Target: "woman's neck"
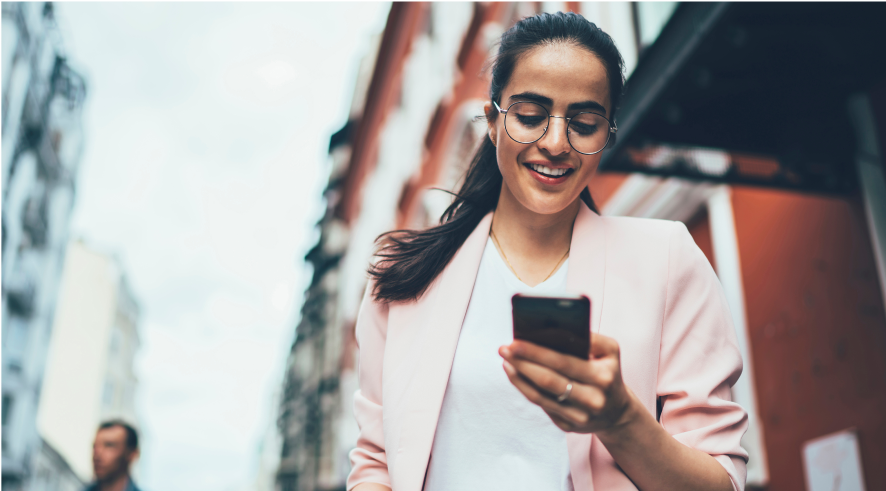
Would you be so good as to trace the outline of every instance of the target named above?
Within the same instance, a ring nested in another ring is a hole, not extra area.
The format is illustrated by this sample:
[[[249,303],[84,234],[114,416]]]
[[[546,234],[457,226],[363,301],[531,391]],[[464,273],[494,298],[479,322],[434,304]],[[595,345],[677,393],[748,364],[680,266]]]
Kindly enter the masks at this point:
[[[524,207],[509,191],[504,183],[493,218],[492,231],[504,256],[517,275],[524,283],[533,286],[544,281],[561,260],[570,246],[573,226],[580,204],[578,199],[561,211],[553,214],[538,214]]]

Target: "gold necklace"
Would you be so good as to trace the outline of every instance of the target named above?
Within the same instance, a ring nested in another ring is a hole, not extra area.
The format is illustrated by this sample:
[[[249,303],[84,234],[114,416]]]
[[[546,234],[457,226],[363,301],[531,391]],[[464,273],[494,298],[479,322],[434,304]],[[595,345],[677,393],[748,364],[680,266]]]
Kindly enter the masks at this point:
[[[519,276],[516,271],[507,258],[505,253],[502,247],[498,241],[494,233],[490,227],[490,236],[497,248],[501,254],[507,265],[517,278],[521,282],[525,283]],[[550,273],[545,277],[546,278],[539,283],[543,283],[549,279],[553,275],[568,256],[570,251],[571,247],[569,247],[563,256],[554,267]]]

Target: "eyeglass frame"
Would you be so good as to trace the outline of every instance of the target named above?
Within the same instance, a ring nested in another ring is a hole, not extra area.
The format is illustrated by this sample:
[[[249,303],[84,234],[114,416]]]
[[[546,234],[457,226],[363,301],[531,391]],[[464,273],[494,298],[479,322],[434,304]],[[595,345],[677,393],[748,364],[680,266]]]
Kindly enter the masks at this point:
[[[493,103],[498,112],[506,117],[510,108],[517,104],[524,103],[534,104],[544,109],[548,116],[547,124],[541,136],[535,140],[527,142],[522,142],[512,137],[507,129],[506,124],[503,124],[505,130],[509,137],[517,143],[524,144],[529,144],[534,143],[544,138],[550,125],[550,118],[566,119],[567,135],[567,140],[572,148],[578,153],[584,155],[594,155],[604,150],[608,145],[611,138],[618,130],[617,125],[604,116],[600,114],[588,111],[583,111],[572,117],[558,116],[551,115],[549,111],[542,105],[532,101],[516,101],[509,105],[507,109],[503,110],[494,99]],[[602,118],[609,124],[609,133],[605,144],[600,150],[590,153],[585,153],[576,149],[569,138],[569,126],[571,119],[583,113],[593,114]]]

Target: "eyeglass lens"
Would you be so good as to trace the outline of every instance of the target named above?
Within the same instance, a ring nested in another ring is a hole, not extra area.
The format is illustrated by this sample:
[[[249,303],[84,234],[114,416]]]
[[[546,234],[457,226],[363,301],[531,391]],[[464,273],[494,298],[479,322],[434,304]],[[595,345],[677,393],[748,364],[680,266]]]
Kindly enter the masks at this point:
[[[529,102],[518,102],[509,107],[505,116],[505,128],[509,136],[519,143],[532,143],[542,138],[545,133],[550,121],[549,114],[543,106]],[[597,153],[605,147],[610,136],[609,123],[605,118],[597,114],[584,112],[577,114],[570,119],[567,132],[567,138],[574,149],[581,153],[588,154]]]

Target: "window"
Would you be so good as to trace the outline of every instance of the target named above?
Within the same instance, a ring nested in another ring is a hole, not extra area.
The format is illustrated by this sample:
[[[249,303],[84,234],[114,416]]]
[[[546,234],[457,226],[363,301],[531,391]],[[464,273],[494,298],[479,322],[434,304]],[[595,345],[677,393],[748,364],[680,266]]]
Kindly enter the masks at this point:
[[[2,411],[2,414],[0,414],[0,418],[2,418],[2,425],[5,429],[8,423],[10,418],[9,413],[12,407],[13,399],[11,395],[6,394],[2,396],[2,408],[0,408],[0,411]]]
[[[117,326],[113,326],[111,334],[110,347],[110,356],[115,357],[119,353],[121,345],[121,337],[120,330]]]
[[[5,223],[2,223],[2,233],[0,233],[0,243],[2,243],[0,250],[2,250],[2,254],[6,255],[5,254],[5,249],[7,238],[7,233]],[[4,99],[3,103],[3,107],[6,108],[6,102]]]
[[[25,355],[25,350],[28,345],[28,320],[17,315],[9,315],[9,337],[6,343],[6,361],[9,368],[12,372],[21,372],[23,362]]]

